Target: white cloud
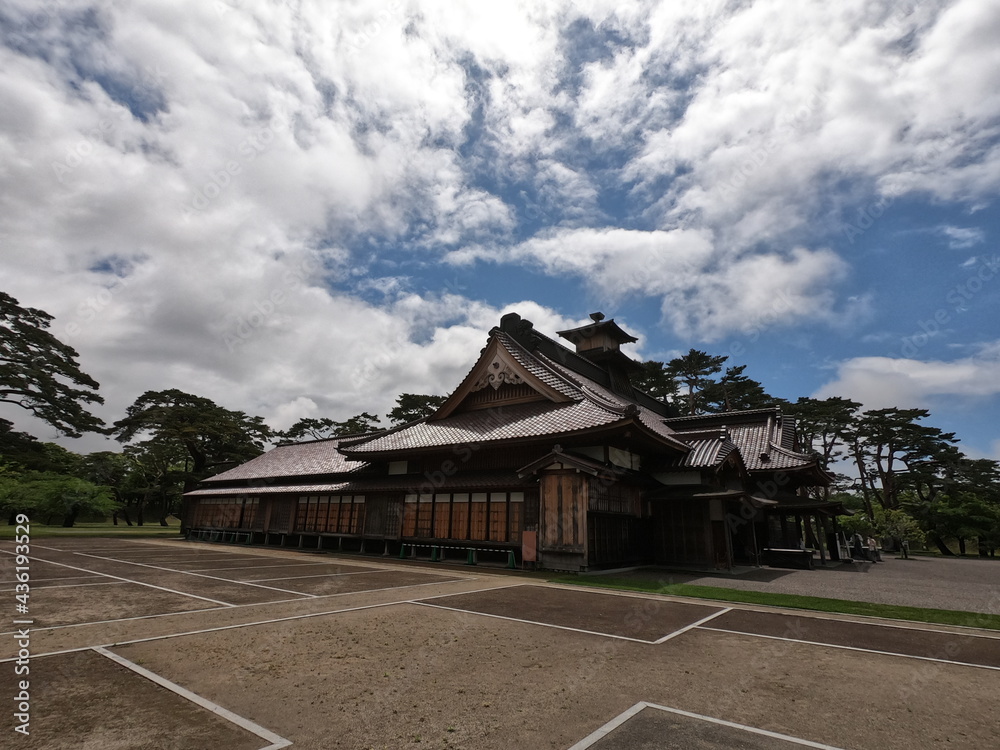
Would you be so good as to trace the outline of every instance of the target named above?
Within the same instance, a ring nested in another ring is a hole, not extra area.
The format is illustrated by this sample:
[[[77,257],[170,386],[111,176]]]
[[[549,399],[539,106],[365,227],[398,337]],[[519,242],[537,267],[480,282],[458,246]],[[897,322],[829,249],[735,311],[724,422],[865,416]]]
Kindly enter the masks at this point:
[[[971,399],[994,399],[1000,395],[1000,341],[982,345],[976,355],[947,362],[885,357],[858,357],[841,362],[837,367],[837,377],[816,391],[815,397],[843,396],[862,402],[866,408],[896,408],[929,407],[935,399],[957,397]]]
[[[959,227],[948,225],[944,225],[938,228],[938,231],[948,239],[949,248],[954,249],[966,249],[982,243],[985,239],[985,233],[982,229]]]
[[[457,3],[453,2],[147,3],[87,6],[8,0],[0,40],[0,206],[5,291],[57,316],[55,332],[80,350],[85,369],[102,381],[112,420],[144,389],[182,387],[282,423],[300,406],[318,415],[386,409],[399,391],[439,391],[456,383],[507,305],[483,303],[476,292],[430,294],[411,279],[401,255],[424,267],[442,261],[527,263],[553,276],[585,280],[604,306],[634,294],[659,300],[664,319],[680,334],[710,340],[767,325],[846,320],[837,285],[849,269],[823,239],[855,205],[906,193],[982,206],[1000,189],[1000,150],[997,145],[1000,12],[981,0],[918,3],[905,15],[891,2],[805,2],[792,13],[778,0],[742,5],[722,2]],[[573,324],[544,301],[519,304],[543,331]],[[952,243],[976,242],[975,230],[946,225]],[[379,280],[366,279],[374,259],[393,269]],[[911,371],[903,385],[922,394],[926,383]],[[382,292],[378,305],[345,291]]]
[[[551,275],[576,275],[593,287],[601,299],[612,306],[628,295],[663,296],[663,316],[677,332],[713,341],[732,331],[753,332],[765,326],[784,325],[809,319],[833,322],[845,313],[837,311],[828,285],[845,275],[846,265],[831,251],[794,248],[787,254],[774,253],[727,256],[716,249],[708,232],[695,230],[643,231],[608,228],[600,229],[560,229],[532,239],[507,250],[469,248],[451,256],[455,263],[465,263],[474,258],[531,263]]]

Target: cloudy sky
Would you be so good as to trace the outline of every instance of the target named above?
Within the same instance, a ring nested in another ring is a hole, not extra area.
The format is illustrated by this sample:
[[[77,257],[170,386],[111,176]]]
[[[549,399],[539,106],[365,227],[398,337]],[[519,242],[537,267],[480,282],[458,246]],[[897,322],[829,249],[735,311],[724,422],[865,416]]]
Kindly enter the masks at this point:
[[[178,387],[286,427],[302,416],[345,418],[364,409],[385,414],[399,392],[448,393],[468,370],[501,314],[515,309],[549,334],[601,310],[641,338],[633,357],[668,359],[692,347],[726,355],[780,397],[843,395],[877,406],[920,406],[932,409],[934,425],[957,432],[969,455],[1000,457],[1000,5],[995,0],[552,2],[170,0],[105,2],[5,0],[0,12],[0,289],[55,316],[54,334],[75,347],[108,402],[99,414],[111,422],[144,390]],[[55,434],[6,404],[0,414],[46,440]],[[94,436],[67,443],[79,451],[112,447]]]

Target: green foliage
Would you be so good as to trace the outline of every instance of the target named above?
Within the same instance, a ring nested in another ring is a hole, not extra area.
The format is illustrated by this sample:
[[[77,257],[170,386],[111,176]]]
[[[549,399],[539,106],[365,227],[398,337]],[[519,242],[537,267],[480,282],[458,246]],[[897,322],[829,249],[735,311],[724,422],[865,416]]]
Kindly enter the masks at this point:
[[[800,397],[794,405],[789,405],[788,412],[795,417],[798,441],[804,450],[816,453],[821,456],[823,467],[828,469],[833,461],[842,456],[848,434],[854,422],[857,410],[861,407],[861,403],[839,397],[820,399]]]
[[[927,410],[889,408],[865,411],[854,419],[845,432],[845,437],[858,470],[863,492],[871,514],[874,500],[885,509],[899,508],[900,493],[909,487],[915,487],[919,495],[927,492],[930,497],[939,490],[952,465],[960,459],[961,453],[952,445],[957,441],[954,434],[918,423],[929,415]]]
[[[839,525],[849,536],[857,533],[866,538],[871,536],[893,539],[897,546],[904,540],[921,545],[925,544],[925,535],[919,523],[905,511],[900,509],[893,509],[887,510],[877,506],[871,515],[863,511],[856,512],[853,516],[840,516]]]
[[[298,421],[287,430],[275,433],[280,438],[277,445],[285,445],[298,442],[312,440],[320,440],[349,435],[367,434],[380,429],[379,418],[365,411],[342,422],[338,422],[328,418],[303,418]]]
[[[630,376],[631,385],[659,401],[666,402],[671,402],[676,399],[679,387],[674,377],[669,373],[665,364],[659,361],[651,360],[639,363],[640,369]]]
[[[103,400],[97,393],[98,383],[80,370],[77,362],[78,354],[73,348],[60,341],[47,330],[53,318],[42,310],[21,307],[16,299],[0,291],[0,402],[11,403],[27,410],[68,436],[78,437],[84,432],[105,432],[103,421],[89,412],[83,404],[101,404]]]
[[[8,515],[12,513],[25,513],[31,518],[47,523],[53,520],[61,520],[64,526],[72,526],[78,516],[107,516],[114,510],[115,502],[108,488],[94,484],[80,478],[46,472],[26,472],[22,474],[6,472],[0,475],[0,512]]]
[[[158,451],[154,462],[162,463],[167,455],[175,458],[185,454],[191,461],[187,484],[191,486],[220,468],[239,464],[262,453],[266,442],[274,434],[260,417],[250,417],[243,412],[228,410],[208,399],[173,389],[164,391],[144,393],[127,409],[127,417],[114,423],[115,438],[121,442],[128,443],[141,436],[147,437],[139,445],[144,452]]]
[[[444,403],[447,397],[439,396],[404,393],[397,396],[396,405],[387,415],[391,425],[396,425],[411,422],[430,416]]]
[[[771,407],[783,401],[766,393],[761,383],[743,374],[747,366],[728,367],[723,376],[716,382],[707,384],[701,393],[703,408],[711,412],[723,412],[764,408]]]
[[[725,356],[714,356],[699,350],[691,349],[687,354],[676,358],[667,363],[667,373],[687,386],[688,413],[693,416],[702,409],[701,399],[697,397],[705,388],[712,384],[711,375],[721,371],[723,363],[729,358]]]

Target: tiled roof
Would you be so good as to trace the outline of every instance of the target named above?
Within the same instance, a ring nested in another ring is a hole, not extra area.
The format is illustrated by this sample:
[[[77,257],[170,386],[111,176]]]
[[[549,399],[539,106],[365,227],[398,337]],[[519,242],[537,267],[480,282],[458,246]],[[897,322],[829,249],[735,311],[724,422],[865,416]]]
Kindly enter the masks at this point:
[[[578,373],[573,372],[543,355],[540,359],[565,377],[573,379],[579,388],[582,395],[594,401],[603,407],[623,415],[630,406],[636,409],[639,420],[646,428],[672,443],[677,447],[683,449],[685,445],[678,440],[674,430],[665,424],[662,416],[643,406],[623,397],[600,384]]]
[[[796,452],[783,447],[772,439],[770,425],[762,424],[737,424],[728,427],[732,439],[739,447],[748,471],[770,471],[795,469],[813,465],[817,462],[813,456]],[[766,455],[767,459],[762,458]]]
[[[576,403],[536,402],[454,413],[444,417],[410,425],[356,445],[344,446],[344,452],[360,456],[462,444],[547,436],[605,426],[635,417],[650,431],[682,451],[687,446],[674,439],[672,429],[663,423],[662,417],[649,409],[619,395],[597,382],[539,352],[530,352],[505,331],[494,329],[492,336],[530,375]]]
[[[348,459],[337,450],[340,439],[333,439],[300,443],[277,447],[239,466],[204,480],[205,483],[212,482],[250,480],[278,477],[337,474],[351,472],[365,466],[365,462]]]
[[[342,492],[349,485],[344,482],[332,484],[276,485],[266,485],[246,487],[211,488],[199,489],[186,493],[184,497],[201,496],[249,496],[292,493],[299,494],[330,493]]]
[[[720,465],[733,451],[737,451],[738,447],[732,440],[715,435],[710,437],[689,437],[680,432],[676,437],[691,447],[691,451],[673,460],[668,466],[675,469],[702,468],[712,468]]]
[[[724,412],[665,418],[670,425],[678,424],[677,429],[690,430],[720,424],[725,424],[741,422],[762,422],[769,418],[781,418],[780,407],[770,407],[758,409]]]
[[[778,408],[761,409],[672,418],[667,419],[666,423],[680,431],[678,437],[685,440],[685,434],[726,427],[731,439],[738,447],[747,469],[751,471],[784,471],[804,468],[817,465],[815,457],[809,454],[800,453],[791,449],[794,444],[794,421],[788,417],[783,416]]]
[[[581,394],[578,388],[574,385],[572,377],[567,377],[566,373],[553,370],[550,363],[543,358],[530,353],[505,332],[497,330],[493,335],[515,360],[531,374],[550,387],[568,397],[576,400],[581,398]]]
[[[620,420],[622,416],[603,409],[584,399],[576,403],[533,402],[464,412],[436,421],[419,423],[359,445],[344,449],[350,453],[365,454],[474,443],[553,435],[607,425]]]

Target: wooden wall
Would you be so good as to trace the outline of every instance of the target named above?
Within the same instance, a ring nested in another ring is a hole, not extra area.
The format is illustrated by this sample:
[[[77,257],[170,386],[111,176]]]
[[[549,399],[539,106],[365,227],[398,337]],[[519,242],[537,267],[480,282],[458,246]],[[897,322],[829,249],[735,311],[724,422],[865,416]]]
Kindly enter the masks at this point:
[[[543,472],[540,478],[540,524],[539,547],[541,552],[550,551],[580,553],[586,560],[587,550],[588,475],[566,471]]]
[[[656,562],[663,564],[676,563],[695,564],[709,566],[715,566],[714,548],[708,503],[698,499],[659,501],[653,503],[654,543]]]

